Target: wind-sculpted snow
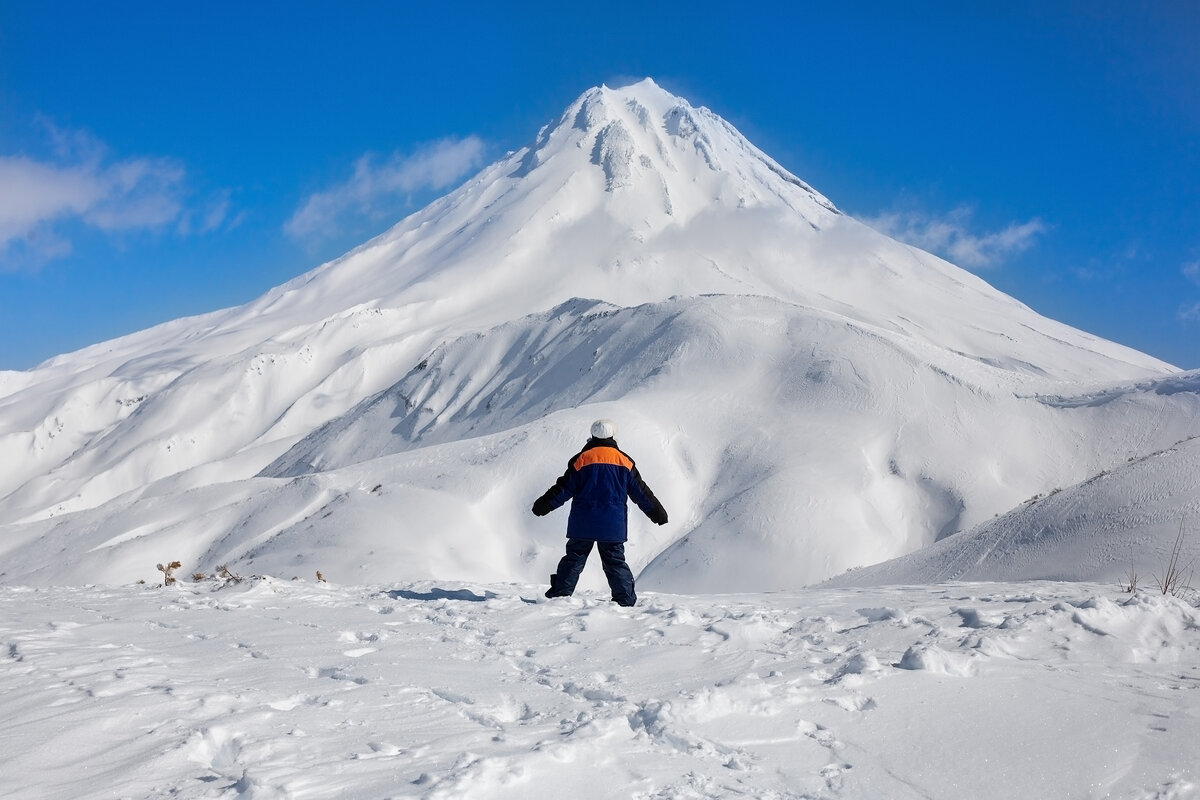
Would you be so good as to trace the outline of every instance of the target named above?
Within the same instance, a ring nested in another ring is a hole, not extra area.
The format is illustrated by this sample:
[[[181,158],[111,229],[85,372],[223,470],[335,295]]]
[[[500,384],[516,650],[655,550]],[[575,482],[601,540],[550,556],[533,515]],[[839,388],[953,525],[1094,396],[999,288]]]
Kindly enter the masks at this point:
[[[1134,460],[1075,485],[1035,496],[1012,511],[943,542],[890,562],[849,572],[827,582],[837,586],[925,583],[959,580],[1016,580],[1020,579],[1103,580],[1152,588],[1166,577],[1176,539],[1183,534],[1179,567],[1183,570],[1178,588],[1189,586],[1200,551],[1200,439],[1192,437],[1164,450]]]
[[[1114,404],[1059,403],[1013,393],[1028,377],[950,352],[919,346],[898,332],[860,327],[834,314],[761,297],[708,296],[623,308],[585,299],[447,342],[420,356],[403,379],[318,429],[269,465],[258,478],[212,483],[194,469],[96,507],[9,527],[2,577],[23,582],[115,582],[153,575],[154,562],[177,559],[202,572],[228,562],[277,575],[318,566],[371,581],[394,579],[546,580],[561,555],[563,518],[533,519],[528,506],[558,475],[595,416],[619,417],[622,442],[673,515],[670,525],[658,529],[635,515],[629,558],[645,588],[699,592],[798,587],[867,564],[910,553],[1004,512],[1035,494],[1071,484],[1200,432],[1200,410],[1195,393],[1143,391]],[[953,418],[930,413],[930,408],[955,409]]]
[[[919,348],[895,333],[862,329],[830,315],[763,298],[703,297],[625,309],[583,301],[441,346],[396,385],[299,443],[263,474],[288,477],[361,465],[353,474],[373,474],[386,484],[431,485],[414,469],[384,478],[401,463],[445,464],[443,444],[496,435],[553,420],[550,448],[536,436],[519,438],[499,457],[525,473],[540,470],[547,483],[586,426],[585,407],[637,411],[624,441],[679,518],[665,531],[638,531],[632,556],[645,585],[677,591],[710,591],[803,585],[855,566],[910,552],[979,523],[1050,487],[1065,486],[1200,432],[1200,397],[1146,390],[1120,404],[1094,407],[1012,395],[1012,373],[961,356]],[[550,530],[541,557],[529,561],[527,579],[551,572],[557,555]],[[473,514],[458,524],[448,508],[441,529],[471,528]],[[521,512],[540,487],[529,485],[512,502]],[[952,420],[928,414],[930,407],[956,409]],[[715,441],[702,433],[715,430],[725,434]],[[1077,576],[1089,577],[1087,560]]]
[[[1098,390],[1076,395],[1043,397],[1042,401],[1049,405],[1062,408],[1098,407],[1125,402],[1134,402],[1148,394],[1167,396],[1182,395],[1181,402],[1191,403],[1196,395],[1200,395],[1200,371],[1191,371],[1160,378],[1128,384],[1120,384],[1104,387]]]
[[[411,798],[415,800],[580,798],[776,798],[974,800],[1044,797],[1190,798],[1196,796],[1200,721],[1200,613],[1175,597],[1121,594],[1109,585],[1025,583],[698,597],[645,593],[640,607],[622,610],[596,594],[546,602],[531,585],[434,581],[361,587],[312,583],[247,579],[242,584],[0,590],[0,710],[6,729],[0,760],[6,795],[52,800],[104,798]]]

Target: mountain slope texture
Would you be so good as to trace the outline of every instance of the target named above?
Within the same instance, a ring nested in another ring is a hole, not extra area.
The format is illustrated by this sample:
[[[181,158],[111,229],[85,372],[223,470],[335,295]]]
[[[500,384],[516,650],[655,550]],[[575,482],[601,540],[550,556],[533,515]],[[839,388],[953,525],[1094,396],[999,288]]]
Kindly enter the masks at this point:
[[[965,271],[858,223],[755,147],[724,120],[646,81],[618,89],[592,88],[520,149],[375,239],[243,306],[180,320],[51,360],[30,372],[0,374],[0,580],[12,583],[126,582],[157,577],[154,563],[179,559],[186,570],[209,571],[222,564],[283,578],[320,569],[344,582],[406,580],[544,581],[561,554],[565,513],[535,520],[527,507],[557,477],[597,416],[618,421],[619,439],[672,515],[663,529],[635,519],[628,553],[642,589],[710,593],[795,588],[936,545],[943,549],[1035,495],[1080,483],[1200,434],[1196,378],[1143,354],[1047,319]],[[1054,545],[1068,561],[1088,530],[1072,527]],[[604,585],[598,571],[585,573],[585,589]]]

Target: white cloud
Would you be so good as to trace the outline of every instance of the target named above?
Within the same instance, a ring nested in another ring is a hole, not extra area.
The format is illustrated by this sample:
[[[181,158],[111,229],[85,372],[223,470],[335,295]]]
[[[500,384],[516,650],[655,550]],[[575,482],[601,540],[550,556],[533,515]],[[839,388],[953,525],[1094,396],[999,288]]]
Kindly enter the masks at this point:
[[[0,195],[0,246],[14,239],[28,235],[38,224],[61,216],[81,214],[98,202],[106,194],[101,181],[89,170],[78,167],[63,167],[38,162],[22,157],[0,157],[0,186],[4,187]]]
[[[1189,280],[1198,285],[1200,285],[1200,261],[1194,261],[1183,264],[1182,272]]]
[[[185,169],[171,159],[142,157],[113,160],[104,145],[85,133],[63,131],[44,121],[53,155],[42,160],[23,155],[0,155],[0,259],[17,251],[38,263],[70,253],[72,244],[61,229],[62,224],[73,220],[107,233],[160,228],[177,220],[183,210]]]
[[[971,230],[972,214],[971,209],[961,207],[942,217],[912,212],[895,212],[864,220],[867,224],[892,237],[937,254],[960,266],[977,269],[997,266],[1009,257],[1029,249],[1034,243],[1037,237],[1048,230],[1047,225],[1037,218],[1021,223],[1013,223],[998,231],[984,232]]]
[[[407,157],[396,153],[383,162],[370,153],[357,159],[352,177],[328,189],[313,194],[305,200],[284,226],[287,233],[296,238],[307,238],[334,234],[349,215],[378,217],[391,212],[405,195],[421,189],[443,189],[482,165],[485,147],[483,141],[474,135],[461,139],[444,139],[423,147]]]
[[[231,217],[233,203],[231,190],[225,189],[214,193],[203,203],[194,208],[187,209],[180,215],[176,231],[181,235],[204,234],[221,229],[230,230],[236,227],[245,220],[245,210]]]
[[[1200,287],[1200,261],[1192,261],[1184,264],[1181,269],[1182,274],[1190,281]],[[1200,322],[1200,302],[1182,307],[1178,313],[1179,318],[1186,322]]]
[[[178,219],[182,209],[182,187],[185,174],[182,168],[165,159],[136,159],[119,163],[109,168],[103,173],[105,194],[101,201],[83,215],[85,221],[101,230],[114,231],[162,227]]]

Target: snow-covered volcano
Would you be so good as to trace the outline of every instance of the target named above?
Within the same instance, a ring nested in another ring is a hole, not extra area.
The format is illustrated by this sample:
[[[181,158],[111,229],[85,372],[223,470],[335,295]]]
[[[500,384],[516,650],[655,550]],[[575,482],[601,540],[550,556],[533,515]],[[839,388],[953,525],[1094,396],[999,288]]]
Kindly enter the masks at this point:
[[[1054,399],[1177,372],[1153,358],[1044,318],[961,269],[859,224],[756,148],[721,118],[647,82],[588,91],[524,147],[371,242],[240,307],[175,322],[55,359],[28,373],[0,373],[0,575],[6,581],[122,581],[154,577],[153,563],[174,558],[199,571],[224,563],[278,575],[319,568],[350,581],[428,578],[542,581],[561,552],[562,518],[533,519],[528,503],[555,478],[596,415],[618,420],[622,442],[673,515],[666,528],[635,527],[629,555],[645,586],[703,591],[799,586],[854,567],[909,553],[1008,510],[1031,495],[1081,480],[1200,432],[1200,422],[1180,397],[1147,393],[1116,420]]]

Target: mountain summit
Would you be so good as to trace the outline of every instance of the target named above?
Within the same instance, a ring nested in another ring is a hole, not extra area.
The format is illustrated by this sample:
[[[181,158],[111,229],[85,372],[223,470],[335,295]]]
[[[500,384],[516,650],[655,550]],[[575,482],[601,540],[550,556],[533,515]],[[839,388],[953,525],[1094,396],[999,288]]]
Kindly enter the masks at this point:
[[[837,212],[831,203],[748,142],[738,131],[706,108],[697,109],[648,80],[616,91],[603,87],[592,89],[571,105],[557,123],[544,127],[534,144],[523,152],[518,176],[524,177],[545,168],[556,178],[577,175],[588,194],[600,179],[611,200],[596,194],[611,214],[635,230],[660,230],[672,224],[683,224],[718,205],[740,208],[774,206],[790,209],[815,227]],[[600,171],[584,170],[584,158]]]
[[[646,80],[628,87],[589,89],[533,140],[377,238],[243,306],[177,321],[67,355],[0,381],[0,521],[10,578],[127,581],[164,556],[204,570],[222,562],[280,575],[307,563],[372,580],[439,578],[543,580],[560,551],[561,520],[529,518],[526,507],[598,415],[620,420],[624,445],[647,465],[673,522],[663,530],[635,532],[630,558],[646,588],[710,590],[796,586],[926,546],[1008,509],[1032,494],[1068,484],[1189,435],[1197,424],[1177,398],[1129,388],[1121,404],[1076,405],[1046,401],[1173,374],[1168,364],[1045,318],[943,259],[889,239],[850,217],[747,141],[729,123]]]

